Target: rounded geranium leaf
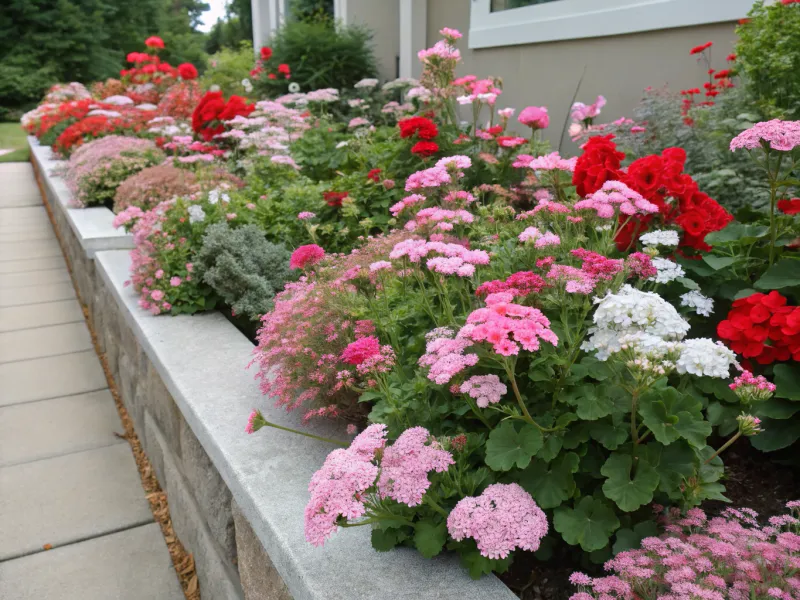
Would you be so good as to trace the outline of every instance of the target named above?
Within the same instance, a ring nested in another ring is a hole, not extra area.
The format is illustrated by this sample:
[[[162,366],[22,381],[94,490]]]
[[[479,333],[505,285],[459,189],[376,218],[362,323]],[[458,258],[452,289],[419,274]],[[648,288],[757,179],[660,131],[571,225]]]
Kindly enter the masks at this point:
[[[605,501],[591,497],[584,497],[574,508],[562,507],[555,510],[553,522],[554,527],[569,545],[579,545],[584,551],[592,551],[604,548],[608,545],[611,535],[619,528],[620,523],[612,509]]]
[[[529,465],[532,457],[542,448],[543,440],[541,432],[534,426],[526,423],[521,427],[516,426],[512,421],[506,421],[492,431],[486,445],[486,464],[495,471],[507,471],[516,466],[523,469]]]
[[[645,457],[638,457],[635,470],[633,466],[633,459],[629,454],[613,453],[601,468],[601,472],[607,479],[603,486],[603,491],[607,497],[614,501],[620,509],[626,512],[631,512],[650,502],[659,483],[659,476],[657,472]]]

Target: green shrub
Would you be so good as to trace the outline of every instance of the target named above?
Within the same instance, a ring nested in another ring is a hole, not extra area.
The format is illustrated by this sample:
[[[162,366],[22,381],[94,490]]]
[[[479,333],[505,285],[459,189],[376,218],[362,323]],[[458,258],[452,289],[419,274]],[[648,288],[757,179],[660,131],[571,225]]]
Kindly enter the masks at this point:
[[[377,67],[371,40],[373,35],[370,30],[362,26],[334,24],[328,21],[289,21],[275,34],[271,44],[273,52],[272,58],[264,65],[264,71],[258,80],[256,88],[260,95],[273,96],[287,92],[290,83],[297,83],[303,91],[325,88],[347,88],[364,78],[376,77]],[[267,75],[275,73],[279,64],[288,64],[291,70],[291,78],[287,79],[282,74],[272,80]]]
[[[262,230],[254,224],[232,229],[225,221],[209,227],[203,239],[203,245],[197,256],[197,266],[205,282],[213,288],[232,309],[235,315],[243,315],[255,320],[272,308],[272,299],[290,277],[289,265],[290,253],[284,246],[267,241]]]
[[[749,21],[736,29],[740,38],[736,50],[740,70],[747,78],[747,85],[755,97],[760,108],[771,117],[788,117],[796,120],[800,115],[800,6],[793,4],[785,5],[779,2],[766,6],[762,0],[758,0],[749,13]]]
[[[216,84],[226,97],[233,95],[247,95],[247,90],[242,86],[242,81],[250,78],[250,72],[253,67],[254,57],[252,44],[248,41],[242,41],[238,49],[224,48],[210,57],[208,61],[208,67],[200,80],[201,86],[207,90]]]

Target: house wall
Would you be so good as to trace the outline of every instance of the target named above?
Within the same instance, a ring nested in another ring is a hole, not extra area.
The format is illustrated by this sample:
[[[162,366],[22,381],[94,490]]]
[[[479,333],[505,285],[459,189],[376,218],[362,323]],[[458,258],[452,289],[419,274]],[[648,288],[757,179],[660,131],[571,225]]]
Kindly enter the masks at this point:
[[[726,56],[732,52],[735,39],[734,22],[616,36],[473,50],[468,49],[466,43],[470,21],[470,0],[427,0],[427,46],[431,45],[441,38],[438,31],[445,26],[459,29],[465,36],[459,45],[463,59],[458,68],[458,75],[474,74],[480,77],[492,75],[503,78],[504,92],[497,102],[498,108],[507,107],[523,108],[529,105],[543,105],[548,107],[552,119],[547,137],[556,145],[578,82],[585,70],[577,100],[592,103],[599,93],[609,100],[600,119],[604,122],[631,115],[645,86],[660,87],[666,84],[673,90],[700,86],[706,79],[705,68],[689,55],[690,48],[708,41],[714,41],[712,66],[717,69],[724,68]]]
[[[343,19],[348,23],[366,25],[375,33],[372,41],[378,64],[379,76],[382,81],[390,80],[397,77],[397,66],[399,47],[399,0],[347,0],[346,13]]]

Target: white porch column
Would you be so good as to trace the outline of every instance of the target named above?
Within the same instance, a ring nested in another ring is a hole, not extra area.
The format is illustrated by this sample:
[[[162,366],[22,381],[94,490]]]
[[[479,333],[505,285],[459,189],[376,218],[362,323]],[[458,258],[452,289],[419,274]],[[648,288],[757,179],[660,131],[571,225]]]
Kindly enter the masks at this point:
[[[399,71],[400,77],[418,77],[421,72],[421,66],[417,58],[417,52],[427,47],[427,0],[400,0],[399,20],[400,38],[399,42],[400,52]]]
[[[261,47],[268,44],[268,40],[272,37],[273,33],[283,24],[289,13],[289,0],[251,0],[251,4],[253,24],[253,43],[255,54],[258,55]]]

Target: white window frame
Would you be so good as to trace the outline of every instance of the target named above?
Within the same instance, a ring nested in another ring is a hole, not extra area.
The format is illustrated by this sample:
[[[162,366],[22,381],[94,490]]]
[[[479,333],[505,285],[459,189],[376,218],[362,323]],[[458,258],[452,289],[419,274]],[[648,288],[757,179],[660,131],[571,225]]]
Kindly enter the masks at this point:
[[[494,12],[490,10],[491,0],[471,0],[469,47],[474,49],[617,35],[722,22],[732,22],[744,17],[753,5],[753,0],[557,0],[542,4]]]

